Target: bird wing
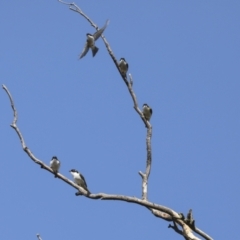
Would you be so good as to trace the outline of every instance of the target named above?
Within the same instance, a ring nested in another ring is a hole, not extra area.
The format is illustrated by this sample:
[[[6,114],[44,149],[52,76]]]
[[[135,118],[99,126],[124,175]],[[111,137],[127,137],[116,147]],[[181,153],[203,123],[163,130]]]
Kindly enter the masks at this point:
[[[84,57],[87,53],[89,49],[87,41],[82,52],[79,58],[80,59]]]
[[[82,178],[82,179],[85,184],[87,189],[87,185],[85,179],[83,175],[79,173],[81,178]]]
[[[95,41],[100,37],[106,28],[109,23],[109,20],[107,20],[104,26],[96,32],[93,34]]]
[[[153,112],[151,107],[150,110],[151,115]]]

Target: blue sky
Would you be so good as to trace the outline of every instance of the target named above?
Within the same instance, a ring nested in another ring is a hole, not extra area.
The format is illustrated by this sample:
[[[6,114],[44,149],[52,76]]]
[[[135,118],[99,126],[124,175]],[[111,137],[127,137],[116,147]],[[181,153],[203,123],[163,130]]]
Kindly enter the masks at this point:
[[[147,103],[154,109],[151,121],[153,127],[152,148],[153,156],[152,169],[149,181],[149,200],[185,213],[192,207],[197,226],[215,239],[238,239],[238,234],[240,162],[240,1],[235,1],[107,1],[75,1],[77,5],[100,27],[110,18],[110,23],[104,34],[110,44],[117,59],[124,56],[129,63],[129,71],[134,79],[134,88],[139,104]],[[141,179],[137,171],[144,171],[146,162],[145,129],[142,121],[134,110],[131,98],[101,39],[96,44],[100,50],[93,59],[90,53],[79,61],[77,56],[82,50],[87,34],[95,31],[85,19],[57,1],[23,1],[2,1],[0,11],[1,41],[1,84],[5,84],[12,93],[19,116],[18,125],[28,146],[36,156],[47,164],[54,154],[62,161],[61,173],[70,178],[69,169],[76,168],[85,176],[89,189],[95,193],[102,192],[141,197]],[[6,94],[2,89],[0,96],[0,130],[1,158],[0,165],[1,197],[0,239],[37,239],[35,234],[40,233],[43,240],[82,239],[183,239],[172,230],[167,228],[168,223],[155,217],[145,208],[124,202],[92,200],[74,196],[75,190],[39,167],[31,161],[21,148],[17,135],[9,126],[12,121],[12,111]]]

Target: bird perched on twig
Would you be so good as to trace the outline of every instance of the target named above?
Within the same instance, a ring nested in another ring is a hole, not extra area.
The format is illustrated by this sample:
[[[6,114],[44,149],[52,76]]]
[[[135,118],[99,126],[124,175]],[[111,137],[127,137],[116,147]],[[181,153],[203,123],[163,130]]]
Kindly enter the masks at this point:
[[[153,114],[152,108],[150,108],[147,104],[143,104],[143,108],[142,112],[144,116],[147,121],[150,121],[150,119],[152,115],[152,112]]]
[[[53,171],[55,173],[55,177],[57,177],[56,173],[59,171],[60,166],[60,162],[56,156],[53,156],[51,161],[50,162],[50,167]]]
[[[73,169],[69,171],[72,175],[74,179],[74,182],[78,185],[84,189],[89,193],[87,194],[91,194],[92,193],[88,190],[87,185],[85,179],[82,174],[77,171],[78,170]]]
[[[109,20],[107,20],[104,26],[100,29],[96,31],[93,35],[89,33],[86,34],[87,38],[87,40],[83,50],[79,58],[80,59],[84,57],[87,53],[90,47],[92,49],[92,53],[93,57],[95,56],[99,49],[95,46],[95,42],[102,34],[106,28],[109,23]]]
[[[121,58],[118,64],[120,71],[125,78],[126,76],[126,74],[128,70],[129,66],[125,59],[126,58]]]

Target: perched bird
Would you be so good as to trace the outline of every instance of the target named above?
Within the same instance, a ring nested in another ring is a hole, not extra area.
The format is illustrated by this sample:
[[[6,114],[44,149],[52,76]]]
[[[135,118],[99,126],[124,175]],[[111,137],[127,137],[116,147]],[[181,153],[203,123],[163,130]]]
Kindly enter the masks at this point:
[[[118,64],[120,71],[124,77],[125,77],[128,70],[129,65],[128,64],[125,59],[126,58],[121,58]]]
[[[109,23],[109,20],[107,20],[104,26],[96,32],[93,35],[88,33],[86,34],[87,38],[87,40],[83,50],[79,58],[80,59],[84,57],[87,53],[90,47],[92,49],[92,53],[93,57],[95,56],[99,49],[95,46],[95,42],[102,34],[106,28]]]
[[[69,171],[72,175],[74,179],[74,182],[78,185],[84,189],[89,193],[87,194],[91,194],[92,193],[88,190],[86,182],[82,174],[77,171],[78,170],[73,169]]]
[[[152,115],[153,111],[152,110],[147,104],[143,104],[143,108],[142,112],[144,116],[147,121],[150,121],[150,119]]]
[[[56,173],[59,171],[60,166],[60,162],[56,156],[53,156],[51,161],[50,162],[50,167],[55,173],[55,177],[57,177]]]

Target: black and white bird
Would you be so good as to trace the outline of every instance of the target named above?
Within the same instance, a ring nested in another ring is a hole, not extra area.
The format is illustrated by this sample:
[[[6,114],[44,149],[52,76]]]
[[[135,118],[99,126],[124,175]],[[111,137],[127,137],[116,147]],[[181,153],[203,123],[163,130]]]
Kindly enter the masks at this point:
[[[80,59],[84,57],[87,53],[89,49],[90,48],[91,48],[93,57],[95,56],[99,49],[95,46],[95,42],[102,34],[106,28],[109,23],[109,20],[107,20],[104,26],[93,34],[93,35],[89,33],[86,34],[87,38],[87,40],[83,50],[79,58]]]
[[[147,104],[143,104],[143,107],[142,112],[144,116],[147,121],[150,121],[150,119],[152,115],[153,111],[152,112],[152,108],[150,108]]]
[[[129,66],[125,59],[126,58],[121,58],[118,64],[120,71],[125,78],[126,76],[126,74],[128,70]]]
[[[50,168],[54,171],[55,175],[56,178],[57,176],[56,174],[59,170],[60,166],[60,162],[56,156],[53,156],[51,161],[50,162]]]
[[[72,175],[74,179],[74,182],[78,185],[84,189],[89,193],[87,194],[91,194],[92,193],[88,190],[87,185],[85,179],[82,174],[77,171],[78,170],[73,169],[69,171]]]

